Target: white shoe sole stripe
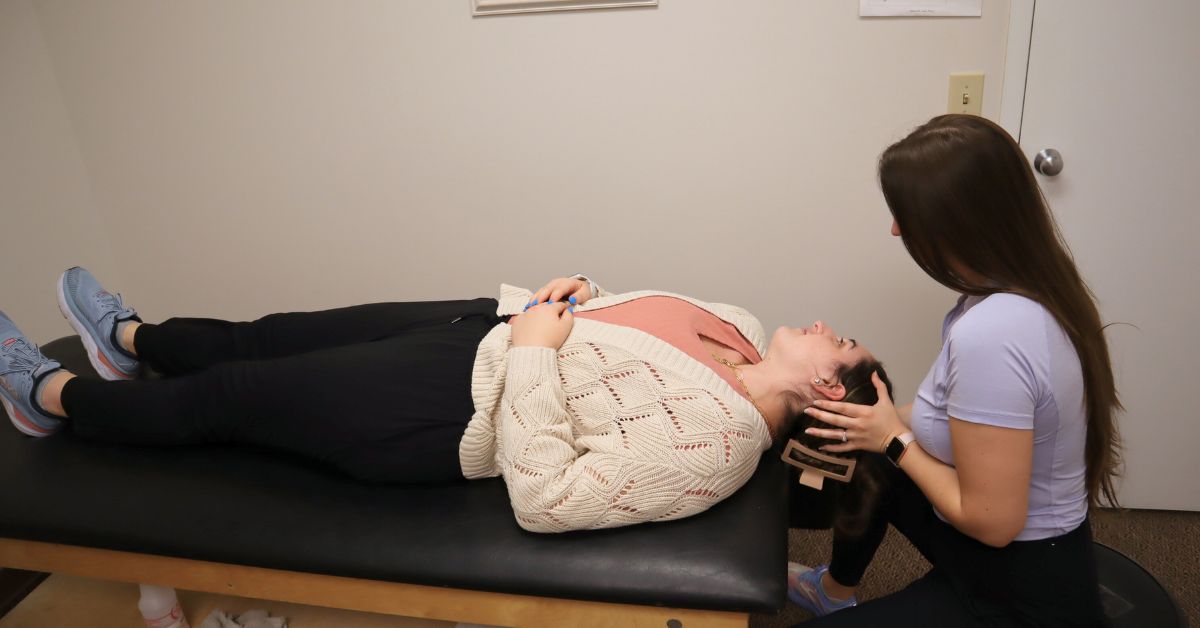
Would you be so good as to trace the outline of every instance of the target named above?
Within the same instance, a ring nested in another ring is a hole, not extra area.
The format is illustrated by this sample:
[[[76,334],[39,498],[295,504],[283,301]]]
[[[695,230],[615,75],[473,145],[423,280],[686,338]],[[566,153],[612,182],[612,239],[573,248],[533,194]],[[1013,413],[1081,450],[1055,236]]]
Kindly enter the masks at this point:
[[[43,428],[35,424],[29,419],[17,411],[7,398],[7,395],[0,394],[0,403],[8,414],[14,426],[21,432],[29,436],[38,437],[50,436],[57,430],[51,429]]]

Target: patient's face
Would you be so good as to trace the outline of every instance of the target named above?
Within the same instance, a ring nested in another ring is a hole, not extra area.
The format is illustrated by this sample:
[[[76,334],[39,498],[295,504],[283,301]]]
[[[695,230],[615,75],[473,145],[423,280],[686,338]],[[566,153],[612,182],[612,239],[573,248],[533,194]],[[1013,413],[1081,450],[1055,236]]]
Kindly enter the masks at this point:
[[[827,382],[834,380],[838,369],[843,365],[856,363],[874,356],[854,339],[842,336],[821,321],[817,321],[809,327],[779,327],[773,335],[767,353],[770,359],[791,371],[801,374],[807,387],[813,388],[812,379],[818,377]],[[819,385],[814,392],[823,397]]]

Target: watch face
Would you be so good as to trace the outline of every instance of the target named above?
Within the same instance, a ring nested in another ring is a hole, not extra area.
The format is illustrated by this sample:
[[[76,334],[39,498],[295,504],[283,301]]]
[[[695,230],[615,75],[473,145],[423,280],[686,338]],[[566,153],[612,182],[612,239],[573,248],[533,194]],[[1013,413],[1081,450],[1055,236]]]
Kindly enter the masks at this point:
[[[900,457],[906,449],[904,442],[898,437],[894,437],[889,443],[885,451],[885,455],[894,463],[898,463]]]

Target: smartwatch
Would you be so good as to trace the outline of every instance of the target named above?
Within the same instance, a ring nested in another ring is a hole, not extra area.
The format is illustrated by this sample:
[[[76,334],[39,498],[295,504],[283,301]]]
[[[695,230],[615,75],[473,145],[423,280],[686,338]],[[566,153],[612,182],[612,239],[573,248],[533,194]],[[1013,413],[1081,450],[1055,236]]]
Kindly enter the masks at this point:
[[[892,438],[886,447],[884,453],[894,466],[899,467],[900,462],[910,444],[916,439],[914,435],[911,431],[902,433]]]

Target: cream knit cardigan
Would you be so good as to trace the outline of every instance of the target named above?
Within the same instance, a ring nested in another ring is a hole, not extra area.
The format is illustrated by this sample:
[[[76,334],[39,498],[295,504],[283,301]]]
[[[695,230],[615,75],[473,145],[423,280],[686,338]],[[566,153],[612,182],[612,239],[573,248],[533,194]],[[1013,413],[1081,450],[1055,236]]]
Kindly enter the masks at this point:
[[[700,513],[738,490],[754,473],[761,453],[772,445],[763,417],[752,404],[709,367],[654,336],[634,328],[578,318],[561,349],[511,346],[511,326],[500,323],[481,340],[473,370],[472,390],[475,412],[460,443],[459,454],[464,477],[473,479],[503,475],[518,524],[528,531],[548,532],[615,527],[644,522],[677,519]],[[598,289],[599,294],[576,310],[598,309],[646,296],[671,296],[688,301],[734,325],[763,355],[766,350],[762,325],[746,311],[730,305],[708,303],[664,292],[644,291],[613,295]],[[531,291],[502,284],[497,315],[519,314],[532,297]]]

